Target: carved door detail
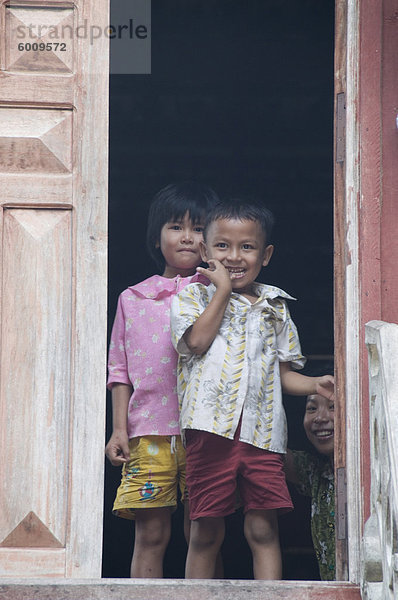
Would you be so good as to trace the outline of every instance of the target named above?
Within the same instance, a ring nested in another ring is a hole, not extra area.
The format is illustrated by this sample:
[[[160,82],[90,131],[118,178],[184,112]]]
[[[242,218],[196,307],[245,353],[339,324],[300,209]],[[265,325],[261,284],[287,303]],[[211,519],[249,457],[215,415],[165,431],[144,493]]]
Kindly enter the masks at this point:
[[[80,0],[74,3],[55,0],[25,0],[0,4],[0,188],[1,284],[0,415],[0,577],[97,577],[101,576],[103,459],[105,398],[104,393],[106,346],[106,259],[108,74],[108,38],[104,35],[90,41],[87,28],[93,23],[104,31],[109,21],[107,0]]]

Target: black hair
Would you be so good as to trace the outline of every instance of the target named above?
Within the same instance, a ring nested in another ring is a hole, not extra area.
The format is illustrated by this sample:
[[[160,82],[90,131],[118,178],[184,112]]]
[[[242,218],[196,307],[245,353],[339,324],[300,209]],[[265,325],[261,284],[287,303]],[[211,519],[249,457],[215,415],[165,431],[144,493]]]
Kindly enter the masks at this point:
[[[334,357],[325,355],[326,356],[319,359],[309,359],[303,370],[301,372],[303,375],[311,377],[319,377],[328,374],[334,375]]]
[[[322,360],[313,361],[309,361],[302,371],[303,375],[311,377],[319,377],[327,374],[334,375],[334,358],[326,358]],[[304,411],[309,400],[314,394],[310,394],[304,398]]]
[[[274,222],[274,217],[271,211],[263,205],[260,201],[252,199],[245,200],[237,198],[219,201],[209,213],[206,218],[203,235],[205,240],[209,227],[212,222],[222,219],[235,219],[243,221],[248,220],[258,222],[265,236],[265,244],[269,246]]]
[[[178,221],[182,220],[184,216],[187,212],[194,225],[203,222],[207,214],[219,199],[214,190],[203,184],[192,181],[184,181],[184,182],[169,184],[156,193],[152,200],[149,211],[146,241],[148,251],[151,257],[160,269],[164,268],[164,259],[160,249],[155,246],[160,243],[160,237],[162,228],[167,222]]]

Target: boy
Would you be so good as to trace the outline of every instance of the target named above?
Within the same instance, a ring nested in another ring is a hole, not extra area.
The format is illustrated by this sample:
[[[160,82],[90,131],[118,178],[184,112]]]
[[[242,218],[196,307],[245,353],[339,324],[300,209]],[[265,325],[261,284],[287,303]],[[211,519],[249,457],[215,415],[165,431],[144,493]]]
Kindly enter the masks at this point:
[[[190,502],[191,532],[186,569],[186,578],[213,578],[215,559],[224,537],[224,517],[235,510],[237,486],[245,511],[244,532],[253,556],[253,570],[255,579],[277,579],[281,577],[281,561],[278,532],[277,513],[293,508],[284,477],[282,454],[286,452],[286,427],[281,388],[288,394],[301,395],[320,393],[332,395],[333,377],[309,378],[292,371],[292,367],[301,368],[304,364],[296,329],[291,319],[285,299],[291,297],[280,289],[254,282],[261,269],[269,263],[274,247],[269,243],[273,220],[272,214],[264,206],[234,200],[217,204],[207,217],[201,247],[202,258],[210,267],[196,270],[209,278],[211,285],[195,284],[189,285],[173,299],[171,317],[173,342],[179,354],[178,389],[181,409],[180,422],[186,439],[187,483]]]

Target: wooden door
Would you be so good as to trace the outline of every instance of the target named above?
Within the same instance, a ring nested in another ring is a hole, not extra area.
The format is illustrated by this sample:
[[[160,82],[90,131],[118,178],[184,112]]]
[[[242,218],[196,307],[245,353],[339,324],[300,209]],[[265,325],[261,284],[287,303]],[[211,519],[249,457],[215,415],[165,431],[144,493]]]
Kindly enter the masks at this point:
[[[0,4],[0,191],[1,273],[0,494],[0,576],[98,577],[101,573],[106,332],[106,311],[108,60],[108,39],[105,34],[90,40],[91,24],[104,31],[108,23],[108,0],[78,0],[72,3],[58,0],[25,0]]]

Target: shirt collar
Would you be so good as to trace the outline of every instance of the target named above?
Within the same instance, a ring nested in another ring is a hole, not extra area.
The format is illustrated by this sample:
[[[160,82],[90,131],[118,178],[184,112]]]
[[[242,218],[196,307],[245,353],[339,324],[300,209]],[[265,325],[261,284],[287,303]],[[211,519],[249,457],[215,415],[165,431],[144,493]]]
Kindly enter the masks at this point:
[[[275,286],[271,285],[263,284],[255,282],[254,284],[255,288],[255,291],[258,295],[260,301],[264,299],[271,300],[280,297],[291,300],[296,300],[296,299],[283,290]]]
[[[297,300],[278,287],[255,282],[254,284],[256,294],[258,294],[258,300],[252,304],[248,299],[241,295],[233,292],[231,295],[231,301],[235,306],[244,305],[248,307],[252,310],[262,312],[267,314],[276,320],[284,322],[286,318],[286,312],[284,303],[278,302],[277,298],[283,298],[293,300]],[[216,288],[213,283],[208,286],[211,295],[215,293]]]
[[[167,278],[160,275],[155,275],[135,285],[128,288],[130,291],[140,297],[154,300],[158,300],[175,294],[190,283],[198,282],[208,285],[208,279],[202,275],[198,274],[187,277],[182,277],[179,275],[173,278]]]
[[[295,298],[283,290],[275,286],[254,282],[254,288],[255,292],[258,296],[258,300],[254,304],[257,306],[263,302],[268,306],[268,300],[272,300],[276,298],[283,298],[291,300],[297,300]],[[233,292],[231,297],[239,301],[246,301],[245,297]],[[208,286],[214,293],[216,288],[213,283]]]

